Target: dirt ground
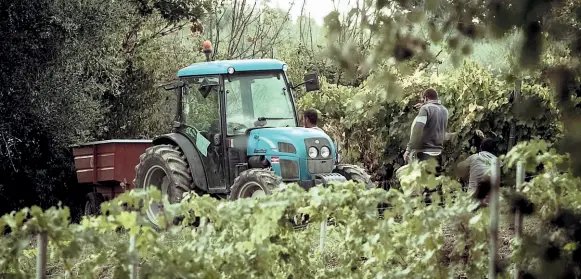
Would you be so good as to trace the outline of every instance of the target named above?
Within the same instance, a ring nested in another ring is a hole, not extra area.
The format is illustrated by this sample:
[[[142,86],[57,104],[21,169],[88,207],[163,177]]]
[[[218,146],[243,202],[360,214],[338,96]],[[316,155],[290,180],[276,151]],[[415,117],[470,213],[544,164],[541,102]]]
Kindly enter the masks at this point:
[[[498,250],[499,260],[502,261],[510,258],[512,252],[511,245],[511,240],[515,238],[514,220],[514,216],[506,212],[501,212],[501,217],[499,221],[499,227],[498,236],[499,246]],[[445,226],[444,229],[445,246],[442,250],[442,255],[443,263],[446,264],[450,261],[450,257],[455,241],[457,238],[457,228],[450,226]],[[539,229],[540,220],[533,215],[523,218],[523,233],[527,233],[530,234]],[[465,257],[462,257],[466,260],[469,260]]]

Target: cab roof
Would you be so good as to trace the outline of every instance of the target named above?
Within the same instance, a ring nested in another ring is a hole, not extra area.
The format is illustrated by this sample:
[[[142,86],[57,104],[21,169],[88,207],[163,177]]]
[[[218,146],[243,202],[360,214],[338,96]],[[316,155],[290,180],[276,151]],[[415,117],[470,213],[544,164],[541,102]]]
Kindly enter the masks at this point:
[[[233,67],[236,72],[252,71],[271,70],[282,70],[284,62],[274,59],[247,59],[245,60],[224,60],[207,62],[197,63],[193,64],[178,71],[178,77],[193,76],[205,75],[228,74],[228,68]]]

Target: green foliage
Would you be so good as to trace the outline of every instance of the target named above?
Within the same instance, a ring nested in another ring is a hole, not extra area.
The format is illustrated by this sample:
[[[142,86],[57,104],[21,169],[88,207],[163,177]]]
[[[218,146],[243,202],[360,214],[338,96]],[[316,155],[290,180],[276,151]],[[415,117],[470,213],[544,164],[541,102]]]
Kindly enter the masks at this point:
[[[144,211],[128,211],[123,208],[138,208],[141,201],[145,204],[162,199],[157,191],[127,193],[102,206],[103,215],[83,219],[80,224],[69,224],[68,209],[52,208],[44,212],[37,208],[25,209],[2,217],[0,225],[10,228],[10,232],[2,239],[0,268],[2,272],[25,278],[34,270],[29,267],[34,254],[26,239],[41,231],[48,231],[50,243],[50,263],[74,277],[97,277],[104,265],[114,270],[114,277],[126,276],[129,260],[139,260],[139,277],[160,278],[174,277],[211,278],[285,278],[291,277],[310,278],[330,277],[359,278],[377,275],[389,276],[394,272],[404,277],[413,276],[446,278],[460,267],[452,268],[438,264],[444,259],[440,251],[444,241],[442,227],[460,214],[468,214],[475,204],[469,197],[461,196],[447,208],[428,206],[409,189],[420,187],[422,181],[436,179],[423,173],[424,165],[414,165],[407,181],[402,184],[403,192],[377,189],[366,191],[364,185],[349,183],[314,188],[307,193],[296,185],[290,185],[284,190],[262,199],[245,199],[232,202],[217,200],[208,196],[189,195],[179,204],[169,205],[165,196],[165,214],[161,218],[166,221],[178,216],[184,216],[183,224],[191,223],[196,217],[202,218],[198,228],[171,225],[162,226],[163,232],[151,228],[144,215]],[[339,233],[331,248],[341,252],[329,259],[318,253],[312,242],[317,238],[317,230],[295,231],[289,220],[299,214],[309,214],[311,223],[316,224],[331,215],[336,224],[330,230],[331,237]],[[441,177],[446,184],[443,200],[451,201],[453,195],[458,193],[459,185]],[[388,202],[395,207],[379,220],[377,206],[378,202]],[[128,251],[128,240],[119,229],[123,229],[127,234],[136,236],[136,256]],[[485,218],[470,219],[470,227],[484,228]],[[485,257],[481,258],[473,274],[483,274]],[[359,257],[368,258],[363,263]]]
[[[539,140],[532,141],[519,144],[506,155],[507,163],[506,168],[515,167],[517,162],[523,162],[525,169],[529,172],[535,172],[538,166],[542,164],[543,170],[537,176],[527,183],[524,184],[520,190],[528,196],[533,203],[538,205],[538,213],[544,219],[551,219],[555,213],[560,211],[564,205],[569,208],[577,209],[581,208],[579,188],[580,179],[572,175],[570,171],[570,163],[569,156],[558,154],[556,150],[551,145],[545,141]]]
[[[352,11],[350,15],[364,15],[373,14],[373,16],[361,16],[360,28],[368,32],[377,32],[367,56],[353,51],[355,47],[349,44],[342,44],[340,50],[334,50],[333,60],[347,72],[354,72],[354,66],[362,62],[379,77],[378,81],[393,100],[406,99],[400,91],[388,89],[407,87],[401,83],[414,84],[414,74],[438,62],[438,55],[444,50],[455,68],[462,68],[462,58],[473,54],[474,44],[509,45],[504,52],[497,51],[495,59],[499,60],[491,71],[508,70],[507,85],[497,84],[499,89],[507,94],[512,88],[512,79],[529,77],[529,85],[534,87],[536,96],[514,109],[501,102],[498,111],[511,111],[518,125],[524,125],[528,130],[535,125],[530,119],[532,115],[555,115],[555,108],[559,109],[559,121],[554,121],[558,127],[562,124],[564,140],[560,150],[577,154],[576,146],[579,142],[579,126],[574,124],[579,121],[578,102],[573,105],[570,99],[579,95],[579,33],[579,1],[544,2],[540,1],[507,1],[484,5],[479,2],[426,0],[428,1],[370,1]],[[326,21],[332,42],[353,26],[341,23],[339,13],[328,14]],[[544,88],[549,81],[555,90],[557,103],[545,104],[550,100],[543,97],[549,91]],[[486,93],[487,88],[479,88],[481,84],[468,84],[456,83],[455,91],[465,85],[468,89],[477,88]],[[572,159],[576,176],[581,172],[581,160],[575,155]],[[480,106],[491,109],[490,105],[484,106],[480,103],[473,103],[472,109],[467,105],[462,108],[478,111]],[[485,65],[490,63],[479,52],[473,57]],[[475,114],[466,118],[488,121]],[[497,132],[504,128],[496,126],[491,129]],[[446,77],[450,74],[449,68],[444,67]],[[505,121],[490,117],[502,125]],[[539,126],[546,127],[552,124],[544,123]],[[532,134],[524,135],[524,139],[530,138]],[[525,114],[524,121],[518,114]],[[462,102],[458,106],[471,104]],[[547,106],[552,112],[545,111]],[[551,141],[556,138],[549,136]]]
[[[3,60],[0,78],[2,82],[0,112],[2,119],[0,126],[0,177],[0,213],[35,204],[47,208],[60,200],[71,206],[76,215],[79,197],[83,200],[85,189],[76,185],[74,167],[69,149],[70,144],[100,139],[127,138],[160,134],[170,129],[170,121],[171,95],[156,88],[156,83],[174,75],[178,64],[191,57],[165,51],[171,44],[161,39],[166,35],[182,28],[184,19],[190,20],[203,15],[204,3],[200,1],[142,1],[153,10],[142,15],[134,1],[53,1],[35,0],[21,3],[4,2],[0,3],[3,13],[0,20],[2,38],[0,56]],[[177,44],[172,49],[176,51],[184,48]],[[172,61],[167,66],[159,61]],[[21,185],[17,189],[7,185]],[[171,13],[168,19],[164,13]]]
[[[457,135],[445,144],[444,166],[451,170],[457,161],[475,149],[473,137],[476,128],[501,141],[500,153],[507,153],[511,124],[515,124],[516,140],[546,139],[520,145],[507,154],[507,173],[521,159],[531,173],[542,163],[541,174],[525,184],[522,191],[536,206],[543,223],[564,209],[579,210],[579,179],[572,174],[579,170],[578,101],[570,96],[579,93],[579,2],[510,1],[488,6],[466,1],[369,1],[345,15],[333,12],[324,20],[330,42],[327,49],[314,37],[309,18],[292,25],[285,11],[266,8],[257,12],[240,1],[229,2],[148,0],[120,1],[35,1],[1,2],[0,50],[2,91],[0,134],[0,202],[3,211],[34,204],[47,207],[83,194],[74,180],[70,155],[63,151],[69,143],[98,139],[152,136],[167,131],[175,103],[171,94],[155,87],[158,82],[174,78],[177,69],[204,58],[196,52],[201,41],[211,38],[219,58],[275,57],[288,62],[291,80],[298,83],[306,72],[317,71],[322,76],[323,90],[310,94],[295,92],[301,108],[315,107],[323,113],[324,129],[334,138],[347,161],[363,163],[376,180],[387,180],[403,162],[401,156],[415,112],[411,107],[425,88],[435,86],[451,115],[449,130]],[[305,192],[293,186],[262,201],[219,202],[211,198],[193,196],[176,205],[166,204],[165,223],[182,214],[188,223],[201,216],[203,222],[197,230],[186,226],[168,227],[164,233],[151,229],[140,212],[123,210],[123,202],[137,208],[141,199],[161,199],[158,193],[131,193],[103,206],[106,215],[85,219],[79,224],[71,224],[69,209],[35,207],[4,216],[0,225],[11,229],[0,241],[0,272],[28,279],[32,274],[35,252],[30,246],[30,236],[46,230],[50,240],[50,265],[74,277],[100,277],[106,271],[117,277],[127,277],[129,262],[139,259],[140,276],[209,278],[272,277],[280,278],[349,277],[439,277],[466,273],[469,278],[483,278],[486,273],[486,212],[472,213],[475,203],[458,191],[459,185],[447,178],[434,179],[419,170],[427,165],[413,165],[401,181],[403,192],[375,190],[366,193],[361,186],[349,183]],[[571,257],[577,242],[563,236],[565,229],[551,228],[517,242],[512,260],[535,272],[553,269],[537,265],[543,252],[525,248],[546,245],[547,237]],[[295,233],[286,219],[307,212],[314,223],[332,215],[337,224],[329,229],[334,247],[322,255],[313,250],[317,228]],[[434,187],[436,180],[444,184],[446,207],[425,207],[415,195],[424,186]],[[388,201],[393,207],[383,220],[377,220],[376,203]],[[511,98],[515,78],[523,79],[523,99]],[[449,250],[445,243],[445,226],[450,226],[456,240]],[[136,236],[138,255],[128,252],[127,234]],[[573,156],[565,156],[550,148],[563,135],[564,142],[556,148]],[[447,58],[455,68],[433,66]],[[202,15],[209,15],[205,31],[201,23]],[[194,36],[184,29],[191,21]],[[460,59],[473,53],[473,61]]]
[[[34,271],[33,265],[36,253],[31,237],[45,231],[49,239],[49,273],[58,276],[93,278],[101,277],[106,270],[114,278],[127,277],[129,263],[137,263],[139,278],[185,277],[190,278],[285,278],[297,276],[301,278],[365,278],[379,276],[409,278],[447,278],[459,276],[481,278],[487,275],[487,237],[488,211],[474,211],[479,204],[461,190],[460,184],[445,176],[437,177],[426,173],[435,166],[431,162],[413,163],[402,175],[401,190],[365,189],[364,185],[353,183],[333,184],[326,188],[319,186],[306,191],[293,184],[264,198],[221,201],[208,196],[189,194],[179,204],[169,204],[167,197],[162,197],[159,191],[132,191],[102,205],[103,215],[85,218],[78,224],[71,224],[68,208],[55,207],[44,211],[37,207],[28,208],[3,216],[0,220],[0,229],[6,234],[0,240],[0,272],[14,278],[29,278]],[[525,160],[527,169],[532,169],[541,162],[545,167],[541,174],[523,186],[523,194],[539,207],[535,214],[544,222],[562,210],[579,208],[579,180],[566,172],[558,172],[556,167],[567,161],[565,157],[554,152],[546,142],[535,141],[515,147],[506,157],[506,168],[513,167],[518,160]],[[556,231],[548,234],[541,222],[520,242],[515,242],[512,255],[505,264],[518,263],[531,273],[542,272],[535,263],[545,264],[544,247],[550,241],[565,251],[576,250],[575,244]],[[154,201],[162,201],[165,209],[160,221],[161,230],[153,229],[145,216],[145,206]],[[434,202],[444,201],[445,206],[426,206],[422,196],[416,195],[425,187],[433,188],[438,182],[442,185],[442,196],[435,194]],[[328,217],[333,221],[327,233],[326,251],[322,254],[317,249],[318,229],[316,225]],[[311,216],[307,230],[296,231],[289,220],[305,214]],[[387,203],[392,206],[381,219],[378,214],[377,203]],[[136,238],[135,252],[129,251],[129,239],[132,235]],[[559,261],[565,264],[571,261],[571,254],[564,254]],[[184,217],[178,226],[168,222],[178,216]],[[185,226],[198,218],[200,222],[198,227]],[[504,270],[501,275],[508,279],[509,270]]]
[[[546,86],[535,84],[533,80],[525,80],[522,90],[523,98],[516,106],[511,100],[511,91],[515,90],[513,84],[470,61],[466,61],[460,68],[440,74],[418,71],[411,75],[398,78],[398,86],[385,86],[383,76],[375,76],[358,88],[330,85],[324,82],[321,92],[307,95],[300,99],[299,104],[302,108],[315,107],[322,112],[326,131],[338,139],[346,159],[353,162],[363,162],[378,180],[389,179],[392,171],[403,164],[401,156],[409,138],[410,125],[417,112],[410,107],[418,101],[422,91],[430,87],[437,88],[441,102],[448,108],[450,115],[448,132],[457,134],[446,143],[444,157],[444,167],[455,168],[454,162],[477,147],[472,141],[476,129],[486,131],[488,137],[494,137],[500,141],[499,151],[504,154],[507,150],[511,122],[516,121],[517,140],[527,140],[537,136],[554,142],[560,133],[558,122],[559,117]]]
[[[0,166],[0,212],[8,212],[14,209],[35,204],[47,208],[60,200],[74,207],[74,195],[83,195],[79,189],[70,187],[74,176],[72,161],[66,149],[69,143],[91,139],[95,132],[103,129],[102,104],[99,99],[106,90],[104,82],[93,75],[100,64],[109,61],[98,61],[102,49],[109,38],[111,27],[116,22],[111,22],[106,11],[118,9],[120,3],[108,1],[101,3],[86,1],[40,1],[14,2],[4,1],[0,4],[4,15],[0,17],[0,36],[2,36],[0,56],[2,60],[0,99],[0,135],[0,157],[2,162]],[[7,185],[21,185],[11,188]]]
[[[150,15],[156,12],[165,20],[171,23],[180,22],[185,20],[192,21],[196,21],[210,9],[210,1],[199,1],[195,0],[188,1],[166,0],[132,0],[137,5],[141,15]]]
[[[528,272],[542,278],[548,277],[563,278],[567,276],[577,276],[581,272],[578,268],[578,249],[579,217],[580,202],[579,178],[572,174],[571,161],[570,156],[557,153],[555,149],[550,143],[540,140],[535,140],[519,144],[508,153],[505,158],[505,169],[514,168],[518,162],[522,162],[525,169],[530,172],[541,170],[533,178],[525,182],[519,190],[534,207],[534,215],[540,219],[538,230],[525,232],[521,241],[513,241],[514,250],[511,258]],[[507,201],[511,200],[510,193],[506,193]]]

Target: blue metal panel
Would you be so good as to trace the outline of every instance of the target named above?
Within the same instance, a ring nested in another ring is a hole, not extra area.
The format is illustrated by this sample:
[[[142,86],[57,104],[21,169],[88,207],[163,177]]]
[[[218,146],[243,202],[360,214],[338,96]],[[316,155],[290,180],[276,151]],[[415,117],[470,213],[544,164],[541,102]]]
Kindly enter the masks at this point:
[[[178,77],[202,75],[207,75],[228,74],[228,67],[233,67],[237,73],[238,72],[268,70],[282,70],[282,68],[285,63],[274,59],[249,59],[245,60],[228,60],[205,62],[193,64],[178,71]]]
[[[300,179],[304,180],[308,180],[312,179],[307,167],[306,160],[308,155],[304,140],[310,138],[326,138],[329,142],[329,147],[331,151],[330,157],[335,161],[336,155],[336,149],[330,137],[322,131],[314,129],[297,127],[282,127],[278,128],[268,128],[252,130],[249,136],[247,148],[247,152],[248,156],[263,155],[267,158],[271,158],[273,156],[277,156],[281,159],[286,158],[288,159],[299,160],[299,165]],[[278,142],[284,142],[293,144],[296,150],[296,154],[284,153],[278,150]],[[280,176],[280,166],[273,166],[273,170]]]

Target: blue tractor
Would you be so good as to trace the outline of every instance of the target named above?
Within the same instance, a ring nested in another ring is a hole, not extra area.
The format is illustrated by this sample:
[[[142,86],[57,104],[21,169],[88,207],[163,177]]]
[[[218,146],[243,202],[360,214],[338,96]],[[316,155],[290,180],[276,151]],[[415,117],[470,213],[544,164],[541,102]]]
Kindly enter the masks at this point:
[[[369,175],[359,166],[337,163],[337,155],[334,143],[328,135],[320,130],[300,127],[299,119],[292,91],[299,86],[305,85],[307,91],[319,90],[317,74],[308,74],[300,85],[295,86],[287,79],[285,63],[272,59],[239,60],[211,61],[191,65],[178,71],[179,80],[165,87],[176,92],[176,109],[173,132],[153,139],[153,144],[140,158],[140,162],[136,167],[136,177],[132,184],[136,188],[156,187],[169,197],[170,202],[178,202],[185,192],[192,191],[217,197],[235,199],[255,197],[267,194],[283,183],[297,183],[305,189],[332,181],[343,181],[350,180],[365,183],[369,189],[372,185]],[[153,204],[148,210],[148,217],[155,225],[160,208]]]

